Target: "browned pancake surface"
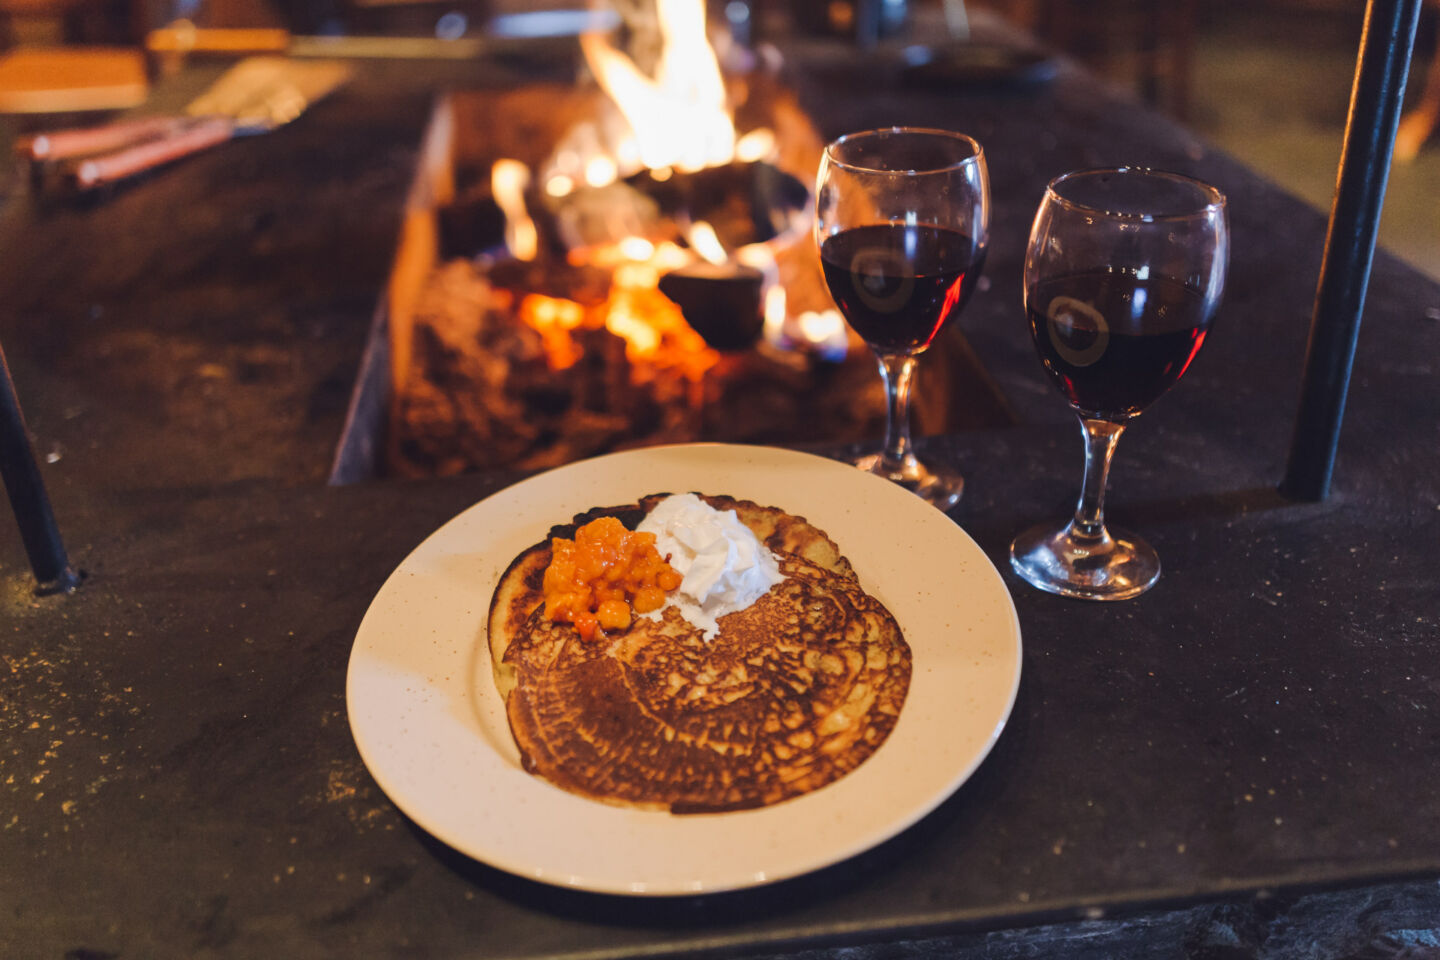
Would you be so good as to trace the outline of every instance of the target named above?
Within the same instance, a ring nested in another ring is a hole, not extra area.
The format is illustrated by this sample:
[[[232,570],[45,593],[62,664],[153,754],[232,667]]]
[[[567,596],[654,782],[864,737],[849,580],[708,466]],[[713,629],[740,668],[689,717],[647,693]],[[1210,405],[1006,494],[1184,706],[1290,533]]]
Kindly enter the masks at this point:
[[[849,575],[840,574],[792,554],[779,553],[786,579],[746,610],[720,617],[720,634],[710,641],[669,607],[659,621],[643,619],[609,641],[585,642],[569,625],[552,623],[537,610],[511,639],[502,658],[514,681],[506,711],[526,768],[568,790],[600,801],[680,812],[722,811],[770,804],[814,790],[849,772],[871,755],[893,729],[909,686],[911,655],[892,616]]]
[[[633,504],[596,508],[575,516],[570,523],[553,527],[545,538],[519,555],[502,575],[492,600],[487,619],[488,640],[494,677],[501,696],[508,699],[514,684],[514,670],[505,663],[505,653],[513,638],[523,630],[532,613],[543,604],[543,575],[550,562],[552,538],[573,539],[577,528],[601,516],[615,516],[633,530],[657,503],[670,494],[652,494]],[[702,499],[717,510],[736,509],[738,518],[772,551],[795,554],[845,577],[854,578],[853,570],[832,539],[805,519],[775,508],[727,496],[700,495]]]

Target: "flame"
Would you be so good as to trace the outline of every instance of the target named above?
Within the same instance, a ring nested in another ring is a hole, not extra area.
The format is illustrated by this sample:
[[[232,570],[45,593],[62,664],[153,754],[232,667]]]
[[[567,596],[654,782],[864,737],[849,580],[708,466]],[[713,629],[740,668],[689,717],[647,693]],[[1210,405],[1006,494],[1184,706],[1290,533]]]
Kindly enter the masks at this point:
[[[778,152],[778,143],[774,130],[762,127],[750,131],[740,138],[736,145],[735,152],[736,159],[746,162],[755,162],[774,159]]]
[[[845,328],[843,319],[837,311],[833,310],[807,311],[801,314],[798,325],[801,332],[810,343],[823,344],[837,337],[843,336]]]
[[[614,182],[618,176],[618,166],[614,159],[603,155],[596,155],[587,161],[584,168],[584,180],[590,186],[598,188]]]
[[[724,247],[713,227],[708,222],[701,220],[691,225],[687,232],[687,240],[696,253],[709,262],[717,265],[725,263],[728,257]]]
[[[672,167],[685,172],[728,163],[735,157],[736,133],[728,106],[726,89],[716,56],[706,37],[704,0],[657,0],[656,13],[663,46],[653,79],[599,33],[582,34],[581,45],[585,58],[601,87],[606,91],[629,123],[640,163],[650,169]]]
[[[715,51],[706,34],[705,0],[655,0],[655,20],[662,50],[652,77],[601,33],[582,33],[579,43],[592,73],[609,98],[609,108],[593,119],[573,125],[541,170],[544,193],[555,199],[566,197],[582,186],[601,188],[647,169],[656,182],[668,180],[676,171],[689,172],[733,162],[774,161],[778,155],[777,134],[767,127],[756,128],[737,138],[725,80]]]
[[[604,325],[607,330],[623,338],[627,344],[626,357],[632,361],[654,357],[658,353],[663,337],[662,327],[669,326],[673,328],[672,319],[664,309],[647,309],[654,304],[647,304],[646,290],[642,288],[618,288],[607,303]]]
[[[535,224],[529,215],[525,204],[524,193],[531,179],[530,171],[522,162],[511,159],[500,159],[492,166],[491,177],[492,195],[503,213],[506,221],[505,236],[507,248],[516,259],[524,261],[534,260],[538,251],[538,236]]]
[[[849,350],[847,329],[844,319],[837,310],[828,309],[821,311],[805,311],[792,321],[787,319],[783,324],[785,338],[796,345],[800,345],[826,359],[834,361],[842,360]]]
[[[763,315],[764,319],[763,334],[767,343],[777,343],[783,338],[784,327],[788,314],[788,304],[786,290],[778,284],[768,288],[765,294]]]
[[[778,148],[774,130],[758,128],[737,139],[724,78],[707,36],[704,0],[654,0],[661,51],[652,77],[600,33],[581,34],[580,43],[588,65],[613,106],[570,129],[538,175],[544,195],[558,201],[587,188],[599,189],[647,168],[656,181],[741,159],[747,163],[773,158]],[[611,270],[612,286],[606,302],[592,306],[535,295],[525,297],[520,306],[521,319],[540,333],[548,361],[558,371],[574,365],[583,353],[574,333],[603,328],[624,339],[633,379],[643,381],[661,369],[679,370],[694,383],[720,358],[686,322],[679,308],[657,289],[662,274],[702,259],[721,266],[733,259],[710,224],[698,220],[685,230],[686,249],[673,241],[629,235],[615,242],[576,245],[566,256],[571,264]],[[767,327],[791,326],[772,251],[760,243],[734,250],[733,261],[760,268],[765,272]],[[608,233],[615,238],[630,230],[627,223]],[[510,222],[512,210],[496,195]]]
[[[628,260],[640,262],[646,261],[652,258],[656,252],[655,244],[644,238],[636,236],[631,236],[623,239],[616,245],[620,254]]]
[[[641,285],[647,282],[652,286],[657,285],[661,274],[692,262],[694,258],[674,242],[667,240],[656,243],[637,237],[630,237],[618,243],[579,248],[569,251],[567,261],[574,266],[591,266],[624,272],[626,285]]]

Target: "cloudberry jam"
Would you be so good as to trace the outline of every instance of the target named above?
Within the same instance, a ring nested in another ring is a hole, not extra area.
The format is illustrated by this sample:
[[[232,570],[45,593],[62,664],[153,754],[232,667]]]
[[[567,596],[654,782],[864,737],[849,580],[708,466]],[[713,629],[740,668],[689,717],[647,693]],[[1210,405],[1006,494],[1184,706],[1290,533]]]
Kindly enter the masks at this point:
[[[629,530],[615,517],[601,517],[577,529],[575,539],[552,538],[552,559],[544,574],[543,587],[546,616],[553,621],[572,623],[583,639],[604,638],[607,630],[624,630],[630,626],[633,613],[647,613],[663,607],[666,593],[679,587],[682,578],[656,551],[654,534]]]

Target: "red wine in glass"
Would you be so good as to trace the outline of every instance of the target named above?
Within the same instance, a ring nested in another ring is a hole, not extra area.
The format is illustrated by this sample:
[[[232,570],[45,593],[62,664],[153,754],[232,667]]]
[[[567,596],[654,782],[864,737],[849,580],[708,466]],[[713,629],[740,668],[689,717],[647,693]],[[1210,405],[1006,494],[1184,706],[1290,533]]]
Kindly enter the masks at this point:
[[[1081,170],[1055,178],[1047,187],[1033,223],[1025,261],[1025,308],[1034,345],[1045,371],[1078,415],[1085,444],[1085,470],[1073,517],[1061,525],[1042,524],[1020,533],[1010,545],[1011,569],[1033,586],[1058,595],[1095,600],[1122,600],[1140,595],[1157,581],[1161,568],[1158,553],[1139,536],[1105,526],[1104,501],[1111,459],[1126,425],[1182,377],[1205,341],[1223,291],[1230,247],[1225,197],[1216,187],[1183,175],[1135,167]]]
[[[1121,422],[1137,415],[1181,378],[1203,345],[1213,314],[1213,300],[1183,282],[1163,277],[1139,279],[1131,270],[1097,270],[1040,280],[1026,292],[1026,306],[1033,340],[1045,370],[1077,411],[1088,417]]]
[[[977,284],[988,243],[989,179],[983,148],[971,136],[940,129],[893,127],[846,134],[825,147],[817,175],[815,235],[826,284],[841,314],[875,354],[887,401],[886,432],[880,450],[855,459],[856,466],[901,485],[943,511],[955,507],[965,483],[960,473],[947,463],[926,464],[914,452],[910,437],[910,400],[919,361],[945,326],[955,320]]]
[[[820,249],[822,268],[832,298],[855,331],[880,355],[910,355],[928,349],[948,321],[964,307],[975,287],[983,265],[984,249],[967,235],[956,230],[925,224],[887,223],[848,228],[825,238]]]

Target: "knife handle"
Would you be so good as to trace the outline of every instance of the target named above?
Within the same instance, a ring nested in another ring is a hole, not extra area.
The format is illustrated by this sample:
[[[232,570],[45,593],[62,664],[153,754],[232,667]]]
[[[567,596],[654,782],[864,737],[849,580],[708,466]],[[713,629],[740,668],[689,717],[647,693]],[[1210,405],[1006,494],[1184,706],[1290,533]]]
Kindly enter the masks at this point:
[[[157,137],[167,136],[194,122],[191,118],[173,116],[156,116],[115,122],[89,127],[64,129],[36,134],[19,140],[15,148],[22,157],[35,162],[61,160],[89,154],[111,151]]]
[[[84,159],[74,168],[74,179],[79,187],[87,189],[126,178],[229,140],[235,133],[235,123],[230,117],[214,116],[194,121],[177,132],[131,147],[108,154]]]

